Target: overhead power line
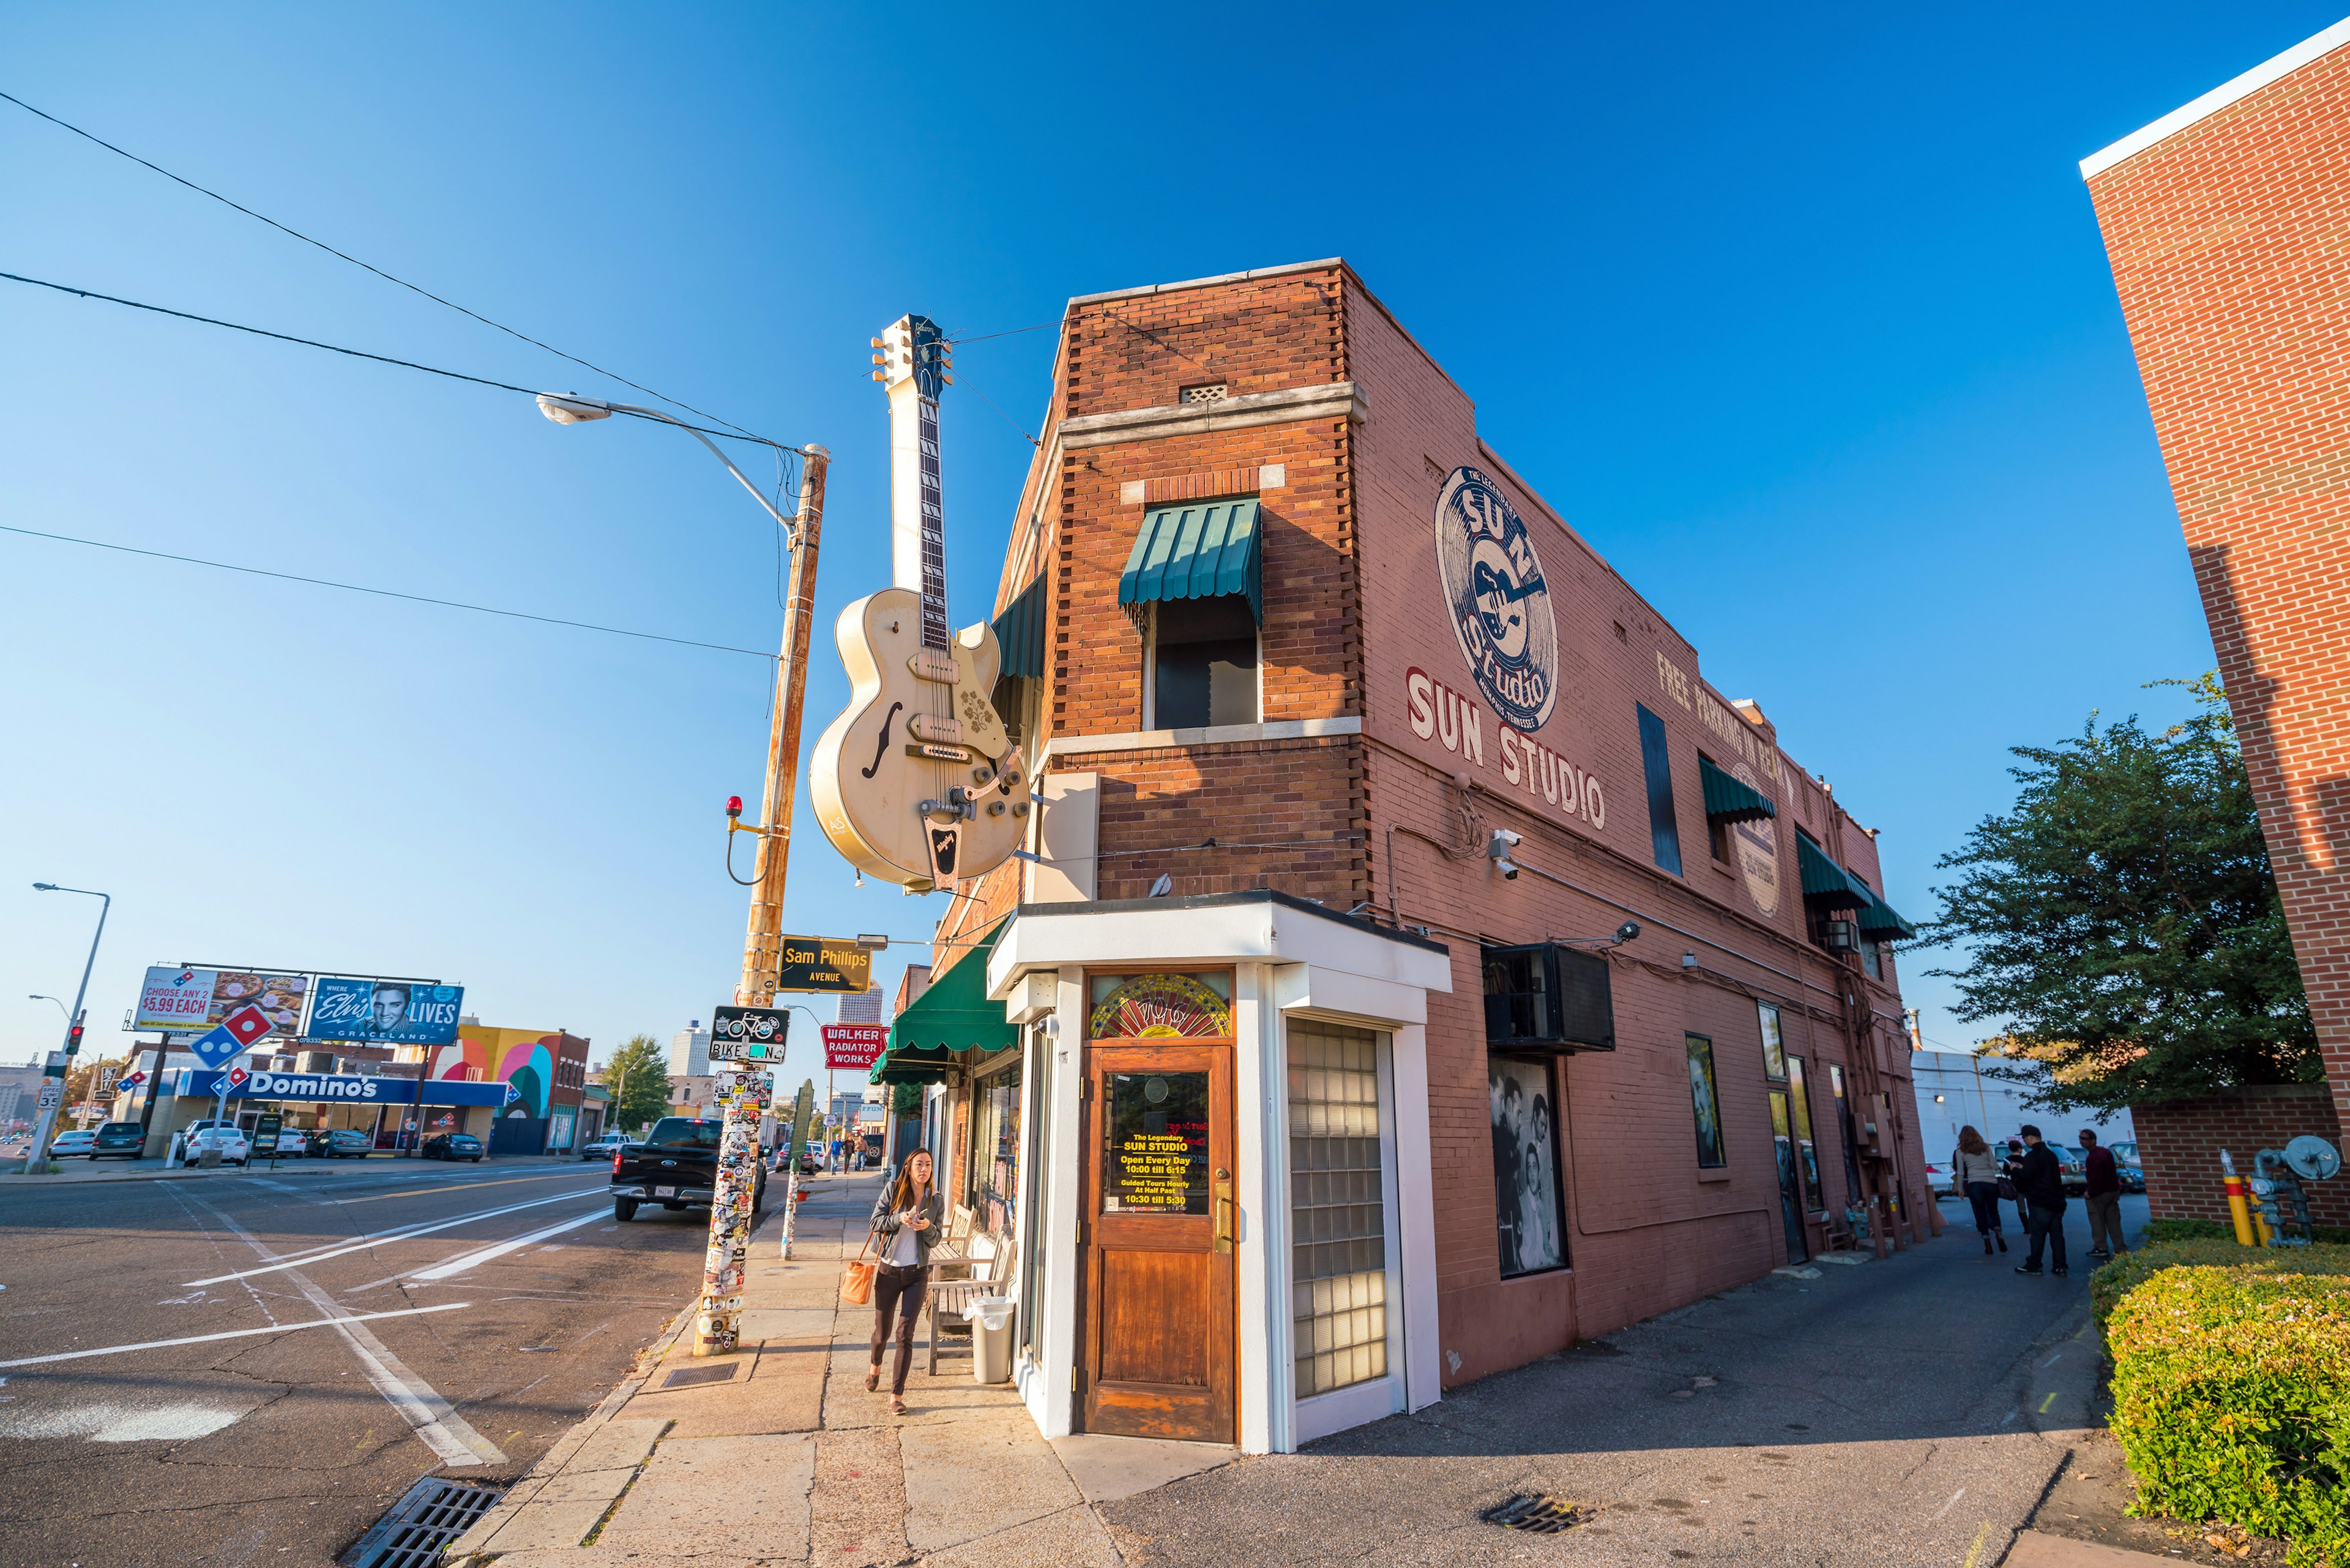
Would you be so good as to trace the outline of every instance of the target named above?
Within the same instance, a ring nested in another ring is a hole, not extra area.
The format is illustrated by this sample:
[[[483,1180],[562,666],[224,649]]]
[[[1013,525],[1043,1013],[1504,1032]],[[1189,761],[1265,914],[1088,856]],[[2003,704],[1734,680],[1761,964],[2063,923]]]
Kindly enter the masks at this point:
[[[426,298],[544,350],[709,421],[750,440],[765,440],[743,428],[552,346],[397,276],[214,192],[2,91],[0,98],[57,126],[267,225]]]
[[[0,530],[16,535],[259,576],[563,627],[749,656],[775,662],[776,654],[636,630],[324,579],[2,524]]]
[[[538,395],[537,389],[402,359],[112,296],[71,286],[2,272],[0,278],[69,295],[313,348],[349,357],[414,369],[449,379],[531,396]],[[687,424],[683,426],[705,434],[757,442],[785,452],[798,451],[759,436]]]

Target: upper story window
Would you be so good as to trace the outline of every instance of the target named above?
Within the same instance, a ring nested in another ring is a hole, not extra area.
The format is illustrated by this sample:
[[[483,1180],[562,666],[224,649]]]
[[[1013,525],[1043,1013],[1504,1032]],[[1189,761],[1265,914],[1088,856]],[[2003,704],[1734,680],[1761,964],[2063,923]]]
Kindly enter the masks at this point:
[[[1644,706],[1636,703],[1652,836],[1652,850],[1656,865],[1676,876],[1683,874],[1666,733],[1661,719]]]
[[[1250,724],[1258,722],[1258,627],[1246,597],[1238,594],[1206,598],[1169,600],[1154,603],[1150,634],[1148,729],[1163,730]]]
[[[1262,601],[1257,500],[1234,498],[1158,508],[1144,518],[1120,581],[1119,600],[1145,632],[1142,728],[1166,730],[1253,724],[1260,721],[1258,633]]]

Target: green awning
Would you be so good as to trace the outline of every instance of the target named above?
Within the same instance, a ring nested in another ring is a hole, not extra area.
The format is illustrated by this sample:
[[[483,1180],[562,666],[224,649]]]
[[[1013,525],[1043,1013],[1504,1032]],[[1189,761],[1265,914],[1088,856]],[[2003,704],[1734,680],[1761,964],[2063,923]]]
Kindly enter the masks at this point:
[[[1731,824],[1776,817],[1775,806],[1770,799],[1702,756],[1699,757],[1701,787],[1707,818]]]
[[[1041,679],[1045,673],[1045,578],[1040,576],[1020,591],[993,624],[1001,654],[1000,676]]]
[[[999,922],[892,1023],[887,1049],[868,1074],[872,1083],[930,1082],[942,1077],[955,1053],[975,1049],[987,1052],[1000,1051],[1017,1044],[1019,1031],[1005,1020],[1003,1003],[987,998],[987,962],[1005,923]]]
[[[1862,913],[1858,922],[1859,933],[1863,939],[1877,941],[1907,940],[1915,939],[1917,932],[1897,911],[1880,900],[1875,900]]]
[[[1262,624],[1259,502],[1252,499],[1204,502],[1154,509],[1146,515],[1119,582],[1120,606],[1239,594],[1246,596],[1253,617]]]
[[[1799,831],[1797,836],[1800,881],[1804,901],[1815,907],[1866,909],[1876,902],[1873,893],[1828,857],[1810,837]]]

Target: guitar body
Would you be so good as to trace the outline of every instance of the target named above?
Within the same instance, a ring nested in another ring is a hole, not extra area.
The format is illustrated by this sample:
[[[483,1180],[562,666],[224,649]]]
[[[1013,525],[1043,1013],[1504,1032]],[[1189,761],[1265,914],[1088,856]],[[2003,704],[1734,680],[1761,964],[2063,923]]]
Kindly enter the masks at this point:
[[[983,622],[951,638],[944,650],[925,647],[922,594],[893,587],[847,606],[836,625],[836,639],[853,689],[848,705],[816,742],[810,763],[811,797],[824,832],[842,856],[868,876],[923,891],[980,875],[1022,846],[1033,805],[1029,780],[991,701],[1001,657],[992,628]]]

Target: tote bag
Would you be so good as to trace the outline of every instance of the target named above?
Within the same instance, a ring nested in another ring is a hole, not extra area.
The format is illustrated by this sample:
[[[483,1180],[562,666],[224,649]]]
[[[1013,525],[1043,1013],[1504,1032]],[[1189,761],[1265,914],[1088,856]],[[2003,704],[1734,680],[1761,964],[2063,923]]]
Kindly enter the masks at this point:
[[[866,1256],[872,1247],[874,1233],[870,1231],[858,1255],[846,1265],[839,1293],[841,1299],[854,1304],[867,1304],[871,1298],[876,1262]]]

